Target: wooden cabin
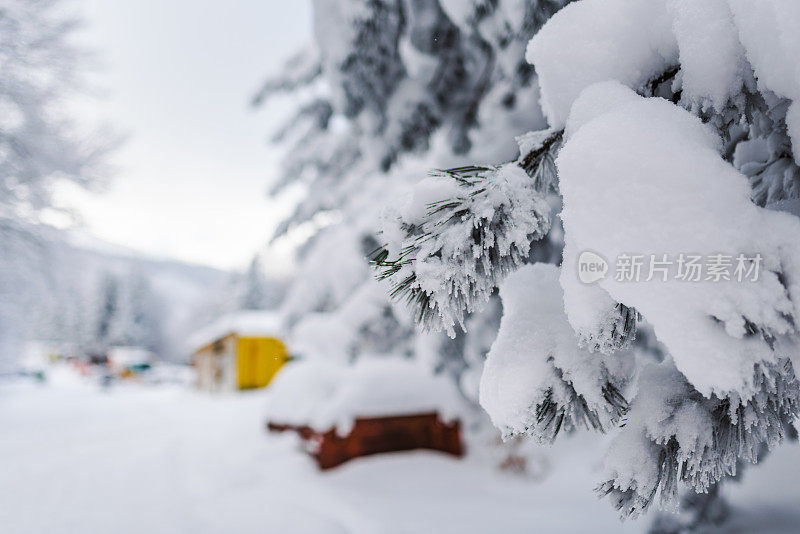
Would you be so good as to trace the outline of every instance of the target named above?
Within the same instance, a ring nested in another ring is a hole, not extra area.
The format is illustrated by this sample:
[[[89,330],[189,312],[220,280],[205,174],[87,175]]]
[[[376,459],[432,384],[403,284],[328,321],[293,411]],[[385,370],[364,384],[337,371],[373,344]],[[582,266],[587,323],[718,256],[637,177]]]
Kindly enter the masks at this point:
[[[451,380],[440,375],[436,376],[411,361],[389,357],[337,367],[325,362],[300,362],[291,364],[276,382],[267,405],[267,430],[274,432],[294,431],[303,441],[305,450],[311,455],[321,470],[332,468],[352,459],[375,454],[420,449],[436,450],[459,457],[464,454],[460,423],[457,415],[463,402]]]
[[[192,361],[197,373],[197,385],[199,389],[207,391],[228,391],[261,388],[268,386],[275,375],[289,359],[288,353],[279,330],[280,322],[277,316],[271,313],[248,311],[228,315],[194,335],[191,342],[194,349]]]

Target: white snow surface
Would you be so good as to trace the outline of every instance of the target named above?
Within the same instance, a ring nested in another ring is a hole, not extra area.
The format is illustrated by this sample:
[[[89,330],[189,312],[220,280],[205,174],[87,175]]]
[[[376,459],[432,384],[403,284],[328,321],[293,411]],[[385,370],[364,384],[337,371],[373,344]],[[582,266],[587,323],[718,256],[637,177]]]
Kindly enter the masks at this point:
[[[598,477],[597,468],[603,448],[595,435],[572,436],[560,441],[549,462],[549,474],[542,482],[503,474],[472,453],[462,460],[426,450],[356,459],[326,473],[319,473],[310,459],[298,449],[294,435],[264,433],[262,409],[266,391],[214,396],[176,388],[114,387],[106,391],[55,372],[43,386],[26,383],[0,383],[0,425],[4,431],[0,446],[3,463],[0,491],[0,520],[3,532],[101,534],[201,532],[208,533],[286,533],[406,534],[411,533],[464,534],[493,532],[526,533],[535,527],[539,532],[580,533],[629,533],[646,531],[648,520],[621,522],[607,504],[597,499],[591,490]],[[743,484],[732,484],[726,490],[735,508],[729,532],[796,533],[800,518],[797,508],[800,446],[788,445],[773,452],[759,468],[746,472]]]
[[[193,349],[199,349],[217,340],[234,333],[240,336],[256,336],[281,337],[283,332],[280,315],[272,311],[252,310],[244,310],[225,315],[213,323],[199,330],[190,337],[190,344]]]
[[[335,428],[340,435],[347,434],[357,418],[418,414],[436,412],[447,422],[455,419],[467,409],[452,380],[444,375],[434,375],[424,366],[412,360],[387,356],[362,356],[353,365],[338,365],[323,361],[306,361],[287,365],[279,374],[270,388],[266,413],[267,420],[277,423],[308,426],[322,433]]]
[[[796,244],[800,221],[792,215],[759,208],[750,201],[748,180],[718,156],[719,139],[692,114],[660,98],[644,99],[618,84],[606,83],[588,88],[575,104],[576,113],[569,121],[570,134],[557,160],[564,205],[562,216],[566,237],[561,283],[565,292],[565,306],[571,324],[580,334],[596,331],[615,301],[637,309],[653,326],[657,338],[668,347],[680,372],[703,394],[737,392],[749,398],[754,363],[774,360],[774,353],[760,335],[745,336],[745,318],[778,338],[777,350],[796,357],[796,345],[782,346],[800,319],[800,249]],[[676,264],[670,265],[666,282],[658,275],[647,282],[649,254],[666,255],[674,261],[682,254],[762,255],[758,282],[729,280],[688,282],[675,279]],[[586,249],[597,252],[612,264],[609,275],[595,286],[581,284],[577,276],[578,255]],[[648,259],[640,282],[616,281],[613,263],[620,254],[642,254]],[[782,274],[789,292],[784,289],[776,273]],[[584,111],[594,105],[595,113]]]

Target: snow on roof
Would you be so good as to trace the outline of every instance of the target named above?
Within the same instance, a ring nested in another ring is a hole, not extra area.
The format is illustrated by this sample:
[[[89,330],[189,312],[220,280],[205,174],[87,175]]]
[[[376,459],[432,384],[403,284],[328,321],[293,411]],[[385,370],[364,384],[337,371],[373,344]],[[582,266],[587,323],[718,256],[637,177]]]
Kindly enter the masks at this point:
[[[241,311],[225,315],[213,323],[199,330],[189,338],[190,348],[199,349],[231,334],[236,334],[240,336],[271,336],[280,337],[282,332],[280,316],[274,312],[252,311]]]
[[[453,420],[463,412],[464,402],[452,380],[442,375],[435,375],[413,360],[391,357],[365,357],[350,366],[321,361],[305,361],[288,364],[276,377],[270,389],[266,416],[271,422],[310,427],[322,433],[334,428],[342,435],[349,432],[357,417],[378,417],[436,412],[445,420]]]

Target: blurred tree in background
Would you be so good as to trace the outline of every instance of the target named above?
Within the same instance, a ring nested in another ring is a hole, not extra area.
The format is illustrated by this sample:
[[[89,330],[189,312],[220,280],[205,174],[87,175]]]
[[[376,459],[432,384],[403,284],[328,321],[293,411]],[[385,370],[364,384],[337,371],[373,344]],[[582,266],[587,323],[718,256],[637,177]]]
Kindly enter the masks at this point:
[[[106,272],[92,302],[96,309],[93,324],[93,333],[88,341],[83,344],[87,352],[104,353],[112,346],[134,346],[144,348],[156,354],[164,354],[163,316],[165,307],[154,292],[148,279],[140,269],[133,267],[123,276]],[[79,307],[80,299],[72,304]]]
[[[83,68],[88,62],[88,56],[72,44],[71,37],[79,22],[67,12],[66,3],[59,0],[3,0],[0,4],[0,355],[7,358],[19,351],[19,344],[35,325],[32,316],[43,311],[42,301],[55,293],[52,258],[47,256],[52,244],[60,239],[58,233],[42,224],[42,216],[57,209],[52,200],[53,187],[60,181],[68,181],[86,188],[93,188],[103,183],[108,171],[104,157],[110,146],[108,137],[101,138],[100,134],[84,135],[68,111],[67,98],[81,89]]]

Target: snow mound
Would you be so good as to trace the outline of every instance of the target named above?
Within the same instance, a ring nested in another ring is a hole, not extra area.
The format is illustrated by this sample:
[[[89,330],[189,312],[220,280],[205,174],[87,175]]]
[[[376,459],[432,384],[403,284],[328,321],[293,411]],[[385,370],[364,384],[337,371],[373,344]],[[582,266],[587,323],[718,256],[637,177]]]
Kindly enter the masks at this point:
[[[342,380],[347,369],[344,365],[322,360],[304,360],[289,363],[280,370],[270,385],[266,413],[267,420],[275,423],[299,426],[308,425],[322,405],[331,399]]]

